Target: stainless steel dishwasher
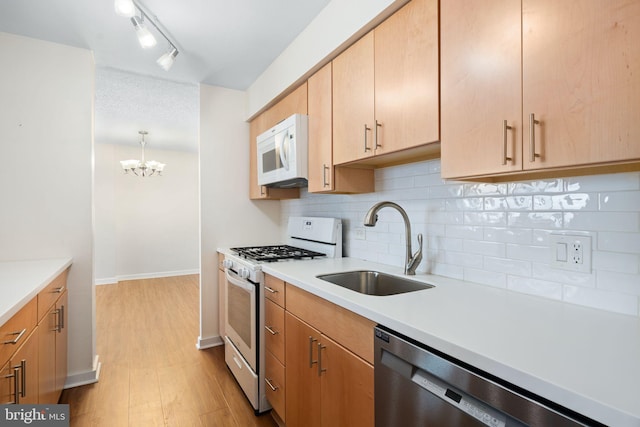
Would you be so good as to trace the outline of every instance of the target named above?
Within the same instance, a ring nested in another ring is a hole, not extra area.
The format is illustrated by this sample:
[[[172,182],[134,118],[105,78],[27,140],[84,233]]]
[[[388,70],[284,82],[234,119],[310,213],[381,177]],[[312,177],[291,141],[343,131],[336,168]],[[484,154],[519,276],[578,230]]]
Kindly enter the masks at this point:
[[[505,427],[538,426],[598,426],[602,425],[491,376],[379,325],[375,330],[375,427],[422,426],[455,427],[480,426]]]

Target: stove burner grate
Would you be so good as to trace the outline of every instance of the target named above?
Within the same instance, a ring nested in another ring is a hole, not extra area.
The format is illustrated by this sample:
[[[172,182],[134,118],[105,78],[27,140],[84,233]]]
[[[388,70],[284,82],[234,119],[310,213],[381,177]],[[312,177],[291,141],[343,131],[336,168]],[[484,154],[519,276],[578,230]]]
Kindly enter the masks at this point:
[[[275,262],[275,261],[291,259],[313,259],[313,258],[326,256],[326,254],[286,245],[273,245],[271,246],[239,247],[233,248],[230,249],[239,255],[239,256],[257,261]]]

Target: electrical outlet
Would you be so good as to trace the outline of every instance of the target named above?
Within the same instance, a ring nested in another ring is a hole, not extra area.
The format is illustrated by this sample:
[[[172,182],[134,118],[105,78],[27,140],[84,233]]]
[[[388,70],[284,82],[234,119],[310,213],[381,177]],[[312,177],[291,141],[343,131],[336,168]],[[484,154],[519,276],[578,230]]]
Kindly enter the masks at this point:
[[[550,243],[551,266],[555,268],[588,273],[591,273],[591,237],[587,235],[557,234],[550,234]]]
[[[358,240],[364,240],[366,237],[366,235],[364,227],[355,227],[354,229],[355,239]]]

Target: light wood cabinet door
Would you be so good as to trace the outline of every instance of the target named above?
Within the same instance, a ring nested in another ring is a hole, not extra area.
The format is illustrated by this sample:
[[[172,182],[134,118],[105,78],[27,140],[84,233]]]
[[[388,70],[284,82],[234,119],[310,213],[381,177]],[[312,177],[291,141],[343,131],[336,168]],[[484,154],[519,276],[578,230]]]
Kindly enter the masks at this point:
[[[525,169],[536,169],[613,162],[640,159],[640,54],[640,2],[629,0],[613,0],[605,2],[596,2],[589,0],[523,0],[523,94]],[[531,146],[534,142],[530,137],[530,114],[535,114],[535,148]],[[532,148],[539,157],[531,157],[530,152]]]
[[[68,293],[66,290],[40,321],[38,328],[39,353],[38,358],[38,404],[57,403],[64,387],[67,375],[67,350],[68,300]]]
[[[14,372],[8,360],[0,370],[0,405],[9,404],[14,403],[14,397],[12,393],[13,389],[14,379]]]
[[[17,373],[19,377],[17,383],[18,385],[17,398],[19,404],[38,404],[39,394],[39,380],[38,357],[39,346],[38,331],[39,327],[36,327],[34,332],[28,338],[24,343],[13,355],[10,362],[11,376]],[[15,399],[16,393],[15,387],[13,386],[16,382],[12,382],[11,399]]]
[[[453,178],[522,170],[521,53],[521,2],[510,0],[482,0],[470,2],[463,0],[447,0],[440,3],[441,73],[442,118],[441,127],[441,171],[443,178]],[[505,135],[504,120],[510,128]]]
[[[61,323],[58,326],[58,332],[56,336],[55,357],[55,388],[56,392],[55,403],[59,400],[62,391],[66,382],[68,363],[67,365],[68,345],[68,292],[65,291],[56,304],[56,308],[60,314],[60,319]]]
[[[308,148],[308,169],[309,173],[308,192],[324,192],[333,189],[332,131],[332,66],[330,62],[308,79],[308,113],[309,117]]]
[[[286,402],[285,406],[286,416],[287,427],[319,427],[321,423],[321,400],[320,377],[318,371],[318,347],[321,337],[320,332],[286,311],[285,316],[286,352],[285,356],[286,360]]]
[[[439,73],[438,0],[413,0],[374,29],[375,43],[375,114],[378,126],[375,154],[380,155],[438,141],[439,137]]]
[[[265,299],[264,303],[265,307],[265,330],[264,334],[265,340],[265,349],[273,354],[281,363],[285,364],[285,330],[284,309],[273,302],[271,300]]]
[[[322,335],[321,340],[321,348],[319,358],[322,372],[321,379],[321,414],[323,427],[343,426],[356,427],[374,427],[374,367],[326,336]]]
[[[374,132],[375,128],[374,105],[374,32],[370,32],[333,60],[333,161],[335,165],[346,163],[372,156],[375,151]]]
[[[284,422],[286,422],[286,398],[285,375],[285,367],[271,352],[267,351],[265,353],[265,380],[268,382],[265,389],[267,398],[273,409]]]

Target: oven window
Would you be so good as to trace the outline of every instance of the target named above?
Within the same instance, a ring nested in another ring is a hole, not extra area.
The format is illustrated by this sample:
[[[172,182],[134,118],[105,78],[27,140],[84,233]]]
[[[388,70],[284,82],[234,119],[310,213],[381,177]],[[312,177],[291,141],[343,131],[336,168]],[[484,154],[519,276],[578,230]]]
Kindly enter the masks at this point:
[[[252,314],[251,316],[252,307],[251,294],[236,286],[231,285],[227,287],[228,297],[227,295],[228,301],[227,313],[229,325],[233,328],[243,341],[246,344],[251,348],[251,326]]]

